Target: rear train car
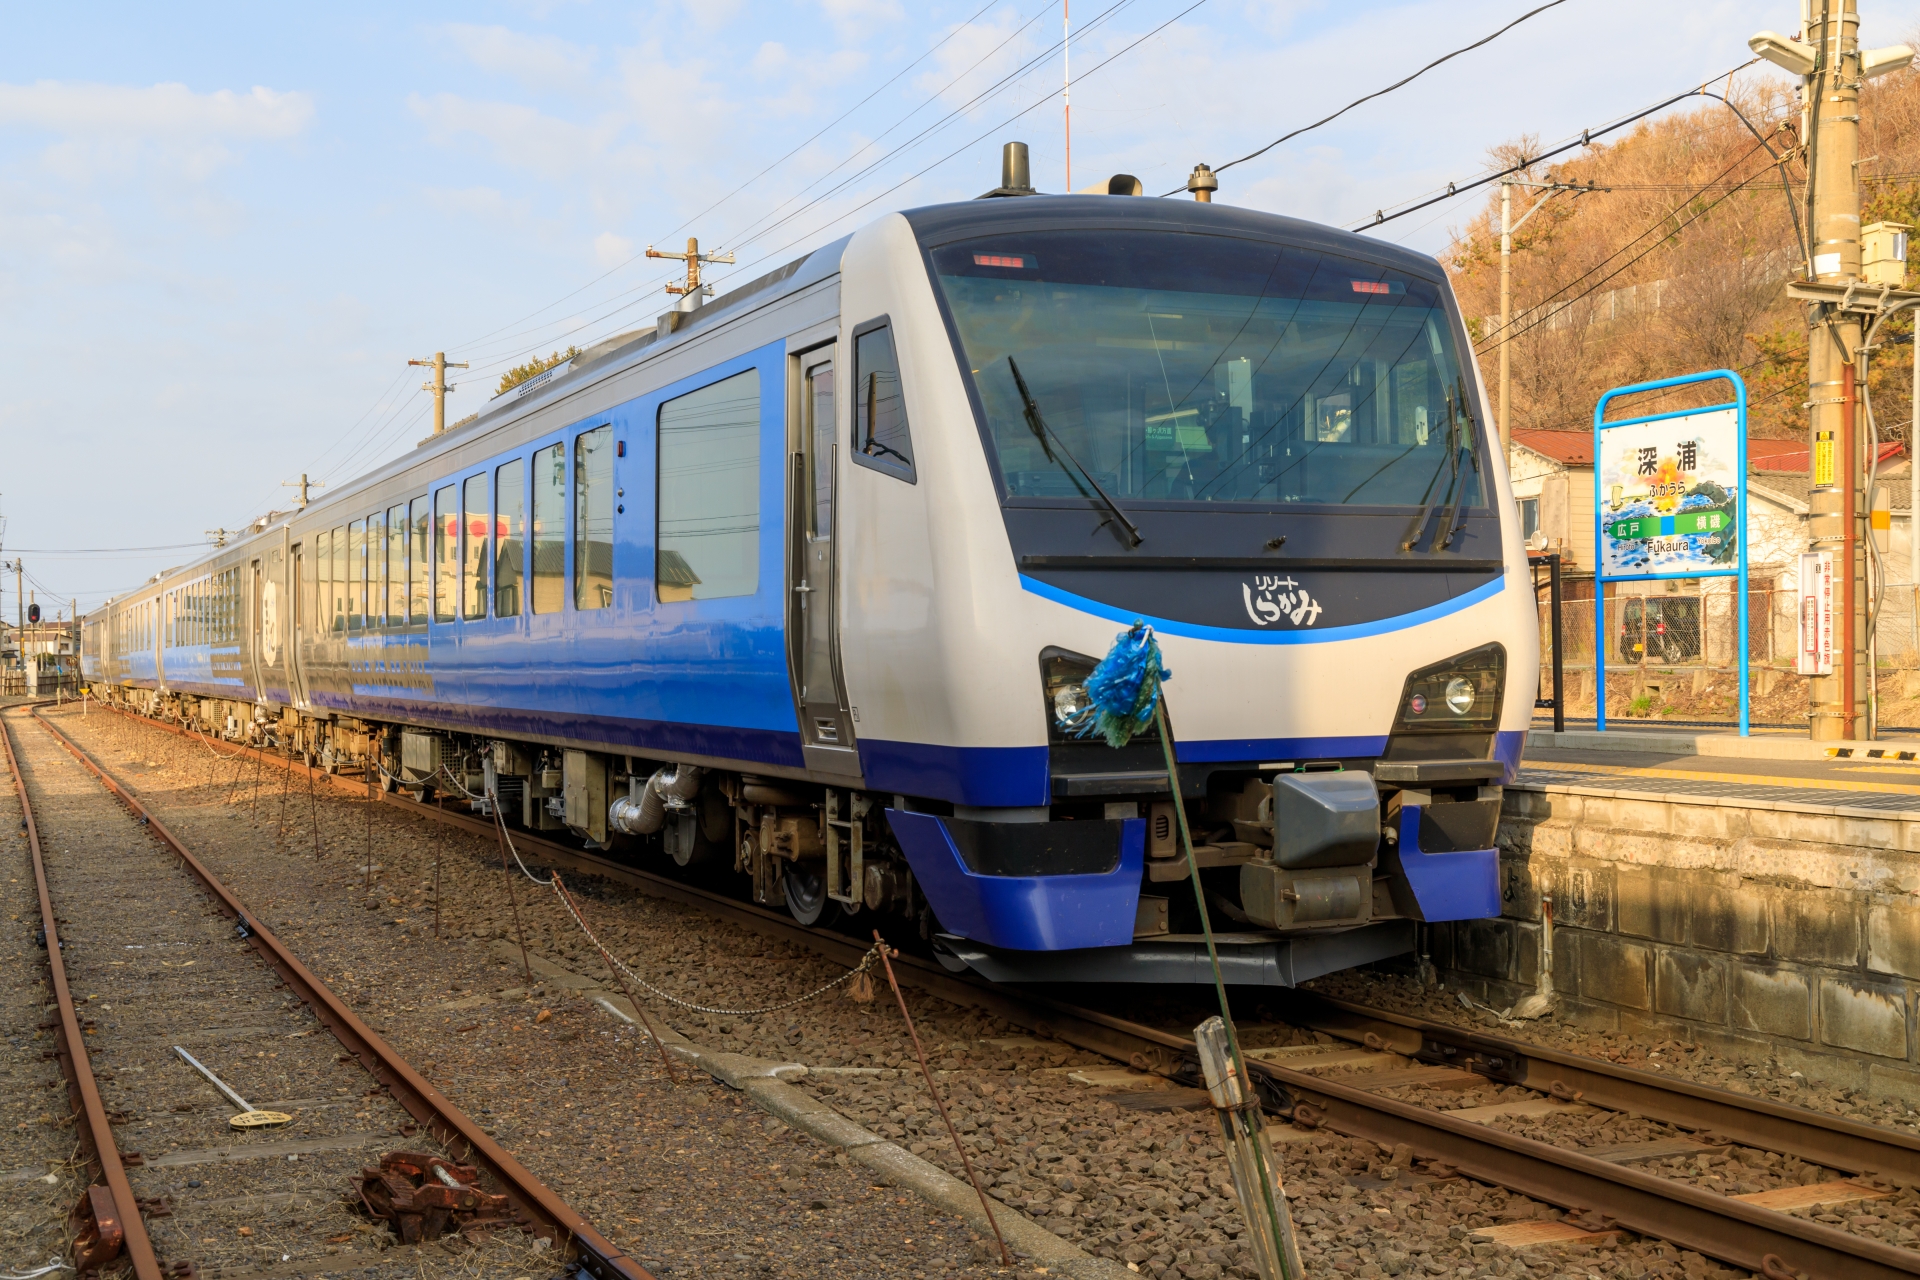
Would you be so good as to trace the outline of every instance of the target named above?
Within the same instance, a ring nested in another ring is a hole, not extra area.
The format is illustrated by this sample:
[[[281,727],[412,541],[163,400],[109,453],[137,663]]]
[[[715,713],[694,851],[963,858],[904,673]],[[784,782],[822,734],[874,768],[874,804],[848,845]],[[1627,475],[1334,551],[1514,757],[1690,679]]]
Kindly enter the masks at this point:
[[[274,742],[425,798],[444,792],[519,826],[642,862],[702,868],[811,925],[874,917],[913,921],[944,962],[1006,980],[1189,982],[1208,978],[1174,815],[1184,805],[1231,980],[1278,985],[1413,950],[1419,924],[1499,913],[1495,825],[1531,713],[1538,649],[1532,587],[1469,342],[1444,272],[1432,258],[1318,225],[1215,205],[1086,195],[942,205],[889,216],[748,285],[605,343],[497,398],[472,422],[100,610],[85,626],[84,670],[96,693],[236,739]],[[1138,619],[1154,626],[1165,656],[1178,788],[1151,733],[1116,751],[1087,734],[1085,678],[1119,633]]]

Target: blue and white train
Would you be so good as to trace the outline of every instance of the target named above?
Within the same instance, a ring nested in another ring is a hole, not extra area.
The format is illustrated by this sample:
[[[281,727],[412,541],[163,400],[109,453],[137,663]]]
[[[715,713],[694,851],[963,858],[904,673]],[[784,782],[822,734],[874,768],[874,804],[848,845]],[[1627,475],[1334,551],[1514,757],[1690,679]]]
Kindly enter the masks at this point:
[[[138,710],[292,748],[422,795],[475,793],[512,823],[631,858],[696,865],[808,923],[906,916],[947,964],[1010,980],[1192,982],[1209,976],[1172,806],[1184,805],[1231,980],[1279,985],[1414,949],[1418,923],[1497,916],[1499,797],[1518,764],[1538,667],[1536,609],[1504,466],[1460,312],[1435,259],[1324,226],[1204,202],[1033,194],[989,199],[898,212],[724,295],[691,302],[496,397],[480,414],[395,461],[106,606],[85,621],[83,671],[95,690]],[[1173,676],[1165,692],[1180,776],[1175,796],[1154,734],[1116,750],[1081,734],[1088,671],[1136,619],[1153,625]]]

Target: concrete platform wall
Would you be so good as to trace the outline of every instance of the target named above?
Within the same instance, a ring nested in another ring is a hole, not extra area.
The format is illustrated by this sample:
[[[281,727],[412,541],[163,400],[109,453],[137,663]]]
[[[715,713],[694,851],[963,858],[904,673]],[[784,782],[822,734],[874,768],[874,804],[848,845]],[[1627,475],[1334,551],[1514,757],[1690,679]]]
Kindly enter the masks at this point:
[[[1432,958],[1453,985],[1504,1007],[1538,982],[1542,894],[1554,902],[1554,980],[1564,1019],[1652,1038],[1677,1037],[1751,1055],[1783,1057],[1831,1083],[1920,1096],[1920,814],[1885,817],[1798,809],[1766,803],[1509,788],[1498,839],[1502,850],[1503,916],[1433,927]]]

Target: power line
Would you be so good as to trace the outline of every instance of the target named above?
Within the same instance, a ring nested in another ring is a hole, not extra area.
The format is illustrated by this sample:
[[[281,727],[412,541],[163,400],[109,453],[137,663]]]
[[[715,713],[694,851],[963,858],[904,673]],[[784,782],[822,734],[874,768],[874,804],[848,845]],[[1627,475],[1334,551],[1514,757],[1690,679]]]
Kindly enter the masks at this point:
[[[1761,61],[1755,58],[1701,82],[1695,87],[1599,128],[1584,129],[1579,136],[1506,168],[1464,183],[1449,182],[1444,190],[1428,198],[1415,197],[1415,202],[1390,214],[1378,209],[1372,219],[1353,225],[1350,230],[1363,231],[1454,198],[1459,195],[1531,168],[1543,161],[1566,152],[1590,146],[1592,139],[1611,133],[1689,97],[1702,96],[1707,87]]]
[[[665,236],[670,236],[683,229],[692,221],[719,207],[736,196],[747,187],[810,144],[836,125],[843,121],[892,83],[952,39],[964,26],[964,24],[937,42],[904,68],[858,103],[798,146],[737,188],[709,206],[671,231],[667,232]],[[639,253],[632,256],[579,287],[558,299],[524,315],[519,319],[508,323],[479,336],[467,343],[461,345],[465,348],[470,349],[482,342],[500,335],[505,331],[563,303],[622,270],[645,257],[644,253]],[[892,126],[878,137],[883,137],[900,123],[909,118],[925,106],[926,102],[936,99],[939,93],[943,93],[951,87],[951,83],[918,104],[910,111]],[[1042,13],[1046,11],[1046,5],[1036,12],[1035,17],[1030,19],[1005,40],[984,56],[989,57],[1031,24]],[[989,4],[985,5],[966,21],[970,24],[989,8],[995,0],[989,0]],[[638,286],[650,291],[659,281],[654,279],[643,286]],[[839,165],[835,165],[833,170],[829,170],[828,174],[838,169]],[[865,146],[853,153],[856,157]],[[973,68],[971,67],[962,75],[970,73]],[[655,239],[665,239],[664,235]],[[869,142],[866,146],[874,145]],[[844,159],[841,164],[848,162]],[[806,188],[802,188],[803,195]],[[815,179],[816,183],[821,179]],[[977,61],[974,66],[978,65]]]
[[[881,164],[911,148],[948,123],[998,94],[1038,64],[1048,59],[1066,44],[1066,40],[1057,41],[975,96],[946,114],[897,147],[813,198],[803,205],[743,239],[730,242],[735,249],[742,248],[790,221],[844,189],[849,185],[870,173]],[[1135,0],[1118,0],[1098,15],[1085,27],[1072,38],[1081,41],[1095,29],[1121,10],[1131,5]],[[1017,119],[1059,94],[1057,90],[1012,118]],[[1195,4],[1156,28],[1154,34],[1199,5]],[[890,193],[906,183],[902,182],[888,189]],[[863,208],[874,201],[868,200],[855,208]],[[952,158],[951,154],[935,164]],[[1553,0],[1555,4],[1565,0]]]
[[[1551,319],[1553,315],[1563,311],[1617,277],[1660,247],[1668,235],[1677,234],[1732,196],[1741,188],[1737,187],[1724,192],[1673,227],[1645,249],[1562,304],[1506,335],[1504,340],[1510,342]],[[1594,267],[1588,270],[1531,310],[1537,311],[1556,296],[1588,276],[1629,247],[1664,227],[1668,219],[1688,202],[1665,214],[1651,226]],[[1478,346],[1483,349],[1488,343],[1497,340],[1499,334],[1484,337]],[[1734,163],[1741,163],[1759,149],[1759,144]],[[1763,171],[1745,180],[1750,183],[1763,176]]]
[[[191,549],[204,546],[204,542],[179,544],[162,544],[138,547],[100,548],[39,548],[11,547],[9,551],[24,554],[62,556],[83,555],[118,555],[155,553]]]
[[[1419,78],[1429,71],[1452,59],[1485,45],[1537,15],[1561,4],[1566,0],[1548,0],[1548,2],[1518,17],[1492,33],[1470,44],[1443,55],[1395,83],[1358,98],[1321,119],[1292,131],[1246,155],[1214,168],[1215,174],[1260,156],[1285,142],[1330,123],[1362,104],[1395,91]],[[1184,185],[1161,194],[1162,199],[1187,189]]]
[[[1043,97],[984,131],[944,156],[850,209],[844,211],[812,231],[805,233],[745,266],[754,266],[776,257],[790,248],[823,231],[835,222],[850,216],[914,181],[1059,96],[1061,90],[1055,89]],[[1192,4],[1108,57],[1083,74],[1080,79],[1086,79],[1203,5],[1208,0],[1195,0]]]

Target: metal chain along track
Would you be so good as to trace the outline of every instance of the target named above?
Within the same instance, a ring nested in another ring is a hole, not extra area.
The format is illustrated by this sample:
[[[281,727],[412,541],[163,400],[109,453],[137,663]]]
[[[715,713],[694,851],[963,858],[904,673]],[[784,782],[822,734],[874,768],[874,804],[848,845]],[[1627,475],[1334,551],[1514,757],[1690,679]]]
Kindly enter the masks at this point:
[[[580,1266],[597,1280],[654,1280],[639,1262],[614,1245],[539,1180],[424,1078],[309,970],[127,788],[55,726],[40,717],[36,706],[33,718],[142,820],[211,894],[217,906],[245,931],[247,940],[327,1028],[400,1105],[457,1156],[492,1173],[513,1204],[561,1249],[573,1251]],[[103,1129],[107,1123],[88,1073],[81,1073]],[[51,932],[51,911],[42,881],[42,900]],[[134,1201],[121,1173],[120,1180],[129,1209]],[[157,1269],[138,1280],[161,1280]],[[63,1002],[63,1012],[71,1020],[71,1007]]]
[[[1302,1102],[1320,1125],[1388,1146],[1406,1142],[1422,1157],[1440,1159],[1470,1178],[1573,1211],[1596,1213],[1632,1230],[1764,1275],[1804,1275],[1813,1280],[1883,1280],[1920,1276],[1920,1254],[1565,1149],[1254,1059],[1247,1067],[1275,1110],[1291,1116]],[[1585,1093],[1584,1100],[1838,1168],[1920,1185],[1920,1139],[1685,1081],[1663,1079],[1605,1062],[1299,993],[1302,1025],[1545,1091],[1557,1083]],[[902,956],[901,978],[940,998],[985,1010],[1053,1038],[1154,1073],[1197,1085],[1202,1077],[1190,1037],[949,972],[932,962]],[[514,833],[515,846],[548,865],[604,876],[853,965],[867,949],[856,940],[802,926],[791,918],[525,832]],[[381,792],[385,803],[493,839],[494,823]],[[362,785],[262,750],[261,757],[359,791]],[[175,726],[123,712],[141,723],[183,735]]]

